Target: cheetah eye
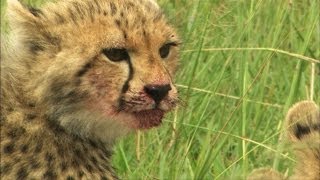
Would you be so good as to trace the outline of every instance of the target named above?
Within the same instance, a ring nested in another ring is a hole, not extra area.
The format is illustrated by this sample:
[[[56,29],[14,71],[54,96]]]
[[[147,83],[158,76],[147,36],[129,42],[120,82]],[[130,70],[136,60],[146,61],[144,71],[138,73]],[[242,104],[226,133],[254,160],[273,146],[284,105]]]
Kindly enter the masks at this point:
[[[108,59],[114,62],[119,62],[124,60],[128,60],[129,59],[129,55],[126,49],[122,49],[113,48],[109,49],[103,49],[102,52]]]
[[[171,45],[172,46],[176,46],[176,44],[174,43],[166,43],[168,44],[164,44],[159,50],[160,57],[164,59],[165,58],[167,58],[170,52]]]

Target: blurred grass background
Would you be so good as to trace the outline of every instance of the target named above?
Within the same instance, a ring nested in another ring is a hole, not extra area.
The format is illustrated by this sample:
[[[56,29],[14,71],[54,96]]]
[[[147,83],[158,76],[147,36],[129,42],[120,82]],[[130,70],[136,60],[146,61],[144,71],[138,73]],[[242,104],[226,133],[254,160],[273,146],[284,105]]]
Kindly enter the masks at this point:
[[[255,168],[268,166],[273,167],[283,173],[290,174],[295,158],[291,156],[289,148],[284,149],[280,137],[282,130],[282,124],[287,110],[294,103],[300,100],[311,99],[320,104],[320,0],[158,0],[169,20],[178,30],[183,41],[180,70],[177,75],[176,82],[179,89],[181,98],[185,102],[180,107],[166,117],[162,127],[150,131],[133,134],[121,140],[114,149],[113,165],[122,179],[242,179]],[[44,0],[24,1],[36,7]],[[1,0],[2,11],[4,6],[4,0]]]

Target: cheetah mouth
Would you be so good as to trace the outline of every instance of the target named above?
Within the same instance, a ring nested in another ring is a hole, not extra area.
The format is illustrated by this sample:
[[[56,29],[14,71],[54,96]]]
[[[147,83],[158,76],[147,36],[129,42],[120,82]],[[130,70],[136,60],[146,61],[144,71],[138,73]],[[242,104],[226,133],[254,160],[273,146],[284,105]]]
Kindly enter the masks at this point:
[[[137,122],[138,129],[148,129],[159,126],[162,122],[162,120],[166,112],[160,109],[151,109],[149,110],[144,110],[136,112],[133,112],[132,114]]]

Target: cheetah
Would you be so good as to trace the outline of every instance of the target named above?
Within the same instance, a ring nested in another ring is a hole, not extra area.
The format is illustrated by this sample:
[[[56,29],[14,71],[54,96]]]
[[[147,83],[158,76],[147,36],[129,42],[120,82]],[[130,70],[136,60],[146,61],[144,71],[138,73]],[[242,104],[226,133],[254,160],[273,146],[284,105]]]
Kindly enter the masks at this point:
[[[8,34],[2,35],[1,46],[1,179],[118,179],[110,161],[112,153],[112,148],[117,138],[137,130],[145,130],[159,126],[165,114],[177,106],[179,101],[177,90],[173,83],[173,78],[178,65],[180,40],[175,30],[166,19],[158,4],[153,0],[58,0],[46,3],[39,8],[31,7],[16,0],[7,0],[6,15],[9,28]]]
[[[320,180],[320,111],[318,106],[314,102],[310,101],[302,101],[297,103],[290,108],[287,114],[286,119],[285,125],[286,129],[286,136],[288,140],[293,146],[294,152],[297,158],[297,163],[292,176],[286,177],[278,172],[272,169],[268,168],[262,168],[254,170],[249,176],[247,180],[283,180],[287,179],[292,180],[300,180],[304,179],[309,180]]]

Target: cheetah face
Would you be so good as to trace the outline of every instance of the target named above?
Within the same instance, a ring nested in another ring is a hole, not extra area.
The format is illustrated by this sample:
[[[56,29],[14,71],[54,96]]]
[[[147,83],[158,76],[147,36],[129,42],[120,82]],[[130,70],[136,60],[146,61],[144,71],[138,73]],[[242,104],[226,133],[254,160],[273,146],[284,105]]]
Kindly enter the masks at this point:
[[[78,74],[81,81],[81,86],[87,88],[89,93],[87,101],[89,110],[99,113],[103,113],[106,117],[110,117],[118,121],[122,121],[133,128],[140,128],[144,129],[159,125],[165,113],[173,108],[177,103],[177,91],[172,81],[172,76],[174,73],[177,59],[178,47],[178,43],[173,32],[169,33],[168,29],[157,31],[153,30],[147,34],[143,34],[143,32],[138,32],[134,33],[126,32],[127,39],[121,36],[122,31],[119,31],[120,39],[113,40],[119,44],[116,46],[102,46],[100,52],[80,70]],[[162,34],[164,30],[169,34]]]
[[[30,96],[36,99],[42,112],[50,119],[59,123],[67,129],[82,134],[90,134],[96,131],[106,131],[113,127],[125,127],[131,129],[147,129],[159,125],[165,113],[175,107],[177,103],[177,91],[173,83],[173,78],[178,62],[179,40],[175,31],[167,22],[158,5],[152,0],[142,0],[138,2],[134,0],[71,0],[65,1],[61,0],[38,9],[24,7],[17,1],[9,1],[10,26],[12,27],[12,32],[21,46],[16,46],[21,56],[27,57],[24,63],[28,67],[26,71],[32,80],[26,88],[30,89]]]
[[[102,114],[108,119],[119,121],[132,128],[146,129],[159,125],[165,113],[173,108],[177,103],[177,91],[171,80],[176,68],[179,42],[175,33],[166,23],[161,14],[149,17],[141,17],[133,12],[128,12],[124,11],[129,7],[124,7],[124,10],[118,9],[121,17],[121,11],[134,17],[127,17],[119,20],[108,17],[101,17],[99,24],[94,24],[84,29],[90,29],[83,36],[87,36],[91,33],[94,40],[90,46],[94,46],[95,53],[83,65],[78,71],[76,75],[80,82],[79,86],[87,91],[87,96],[83,102],[88,110],[98,114]],[[93,27],[99,32],[92,32],[89,27]],[[82,33],[76,36],[81,37]],[[156,6],[154,10],[158,10]]]

